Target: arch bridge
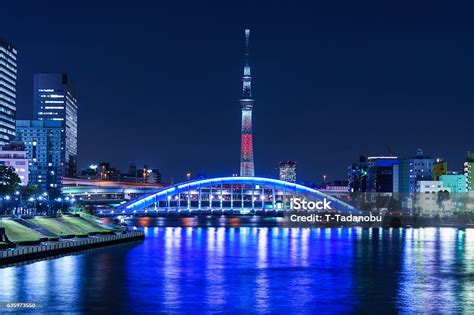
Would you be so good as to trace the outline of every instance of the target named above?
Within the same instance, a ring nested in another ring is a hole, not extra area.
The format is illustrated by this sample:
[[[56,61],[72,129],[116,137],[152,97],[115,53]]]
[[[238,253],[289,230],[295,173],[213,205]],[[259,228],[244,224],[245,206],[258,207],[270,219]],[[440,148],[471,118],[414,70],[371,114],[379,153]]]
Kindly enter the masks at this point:
[[[299,198],[314,202],[326,200],[331,202],[331,210],[342,212],[351,212],[357,209],[339,199],[314,189],[298,184],[274,179],[258,177],[222,177],[192,181],[161,188],[123,204],[114,209],[116,213],[124,213],[128,214],[153,211],[160,212],[196,212],[246,214],[260,212],[290,211],[291,198]]]

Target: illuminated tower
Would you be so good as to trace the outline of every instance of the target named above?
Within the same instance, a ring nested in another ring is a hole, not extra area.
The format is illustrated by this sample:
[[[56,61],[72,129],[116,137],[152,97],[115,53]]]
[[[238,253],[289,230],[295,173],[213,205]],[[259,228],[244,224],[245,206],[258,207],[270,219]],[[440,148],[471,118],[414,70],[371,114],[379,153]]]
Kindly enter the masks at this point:
[[[252,112],[254,100],[252,99],[251,86],[252,79],[251,74],[251,69],[249,63],[249,43],[250,29],[245,29],[245,58],[244,73],[242,79],[243,85],[242,96],[239,101],[241,106],[242,112],[241,141],[241,157],[240,176],[255,176],[254,163],[253,145],[252,126]]]

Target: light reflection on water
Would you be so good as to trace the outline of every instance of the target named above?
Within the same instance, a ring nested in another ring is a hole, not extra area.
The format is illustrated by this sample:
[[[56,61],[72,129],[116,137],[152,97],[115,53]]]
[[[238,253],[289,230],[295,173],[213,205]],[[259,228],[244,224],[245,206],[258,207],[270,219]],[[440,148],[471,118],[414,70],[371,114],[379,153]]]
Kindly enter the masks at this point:
[[[259,313],[369,312],[382,313],[388,311],[442,313],[474,313],[474,231],[445,228],[407,229],[375,229],[345,228],[323,229],[264,227],[242,227],[238,228],[220,227],[150,227],[143,228],[147,235],[146,242],[115,246],[64,257],[0,269],[1,289],[0,302],[38,302],[43,313],[60,312],[76,313],[93,312],[123,313],[190,312],[239,312],[247,310]]]

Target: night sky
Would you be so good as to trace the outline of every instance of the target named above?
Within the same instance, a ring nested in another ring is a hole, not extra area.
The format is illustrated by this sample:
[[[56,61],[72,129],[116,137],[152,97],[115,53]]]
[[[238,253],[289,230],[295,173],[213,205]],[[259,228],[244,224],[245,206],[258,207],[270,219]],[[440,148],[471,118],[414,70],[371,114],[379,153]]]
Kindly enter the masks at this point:
[[[183,181],[187,171],[204,173],[208,176],[229,175],[239,170],[240,154],[240,109],[238,101],[241,92],[244,28],[251,28],[251,62],[254,79],[254,143],[256,175],[277,177],[277,165],[280,160],[297,160],[299,179],[319,182],[325,173],[329,180],[346,178],[347,165],[358,159],[358,154],[412,156],[419,146],[430,156],[447,158],[449,170],[461,170],[467,150],[474,150],[474,84],[473,1],[347,1],[280,2],[212,1],[129,1],[122,5],[114,1],[81,1],[79,5],[66,1],[5,1],[0,8],[0,35],[13,42],[19,52],[18,119],[31,119],[33,72],[66,72],[75,81],[79,102],[79,167],[105,160],[125,170],[131,162],[160,169],[165,180]]]

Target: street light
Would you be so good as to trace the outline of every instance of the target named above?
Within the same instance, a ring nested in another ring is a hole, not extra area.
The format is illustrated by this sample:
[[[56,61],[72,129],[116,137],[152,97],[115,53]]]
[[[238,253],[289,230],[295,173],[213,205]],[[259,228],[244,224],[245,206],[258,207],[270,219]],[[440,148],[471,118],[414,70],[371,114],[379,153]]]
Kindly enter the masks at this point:
[[[42,195],[47,202],[47,212],[50,213],[50,200],[47,192],[43,192]]]
[[[4,198],[6,202],[7,203],[8,203],[9,200],[10,200],[10,196],[8,195],[4,197]],[[8,214],[8,204],[7,205],[6,203],[5,210],[5,214]]]

